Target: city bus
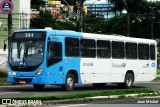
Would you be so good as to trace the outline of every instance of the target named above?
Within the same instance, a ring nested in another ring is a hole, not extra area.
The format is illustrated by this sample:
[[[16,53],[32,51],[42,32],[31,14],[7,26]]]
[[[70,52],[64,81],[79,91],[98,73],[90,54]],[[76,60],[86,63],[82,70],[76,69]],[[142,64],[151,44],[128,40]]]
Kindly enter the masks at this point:
[[[13,32],[12,36],[9,43],[8,60],[8,70],[9,68],[8,81],[9,83],[18,84],[31,84],[36,89],[43,89],[47,85],[60,85],[64,89],[68,91],[74,90],[75,84],[93,84],[94,87],[104,87],[107,83],[116,84],[127,89],[132,87],[134,82],[140,82],[151,81],[156,78],[157,64],[157,44],[155,40],[138,38],[127,37],[120,35],[111,35],[97,34],[77,32],[73,31],[61,30],[56,30],[49,28],[44,29],[37,29],[21,30]]]

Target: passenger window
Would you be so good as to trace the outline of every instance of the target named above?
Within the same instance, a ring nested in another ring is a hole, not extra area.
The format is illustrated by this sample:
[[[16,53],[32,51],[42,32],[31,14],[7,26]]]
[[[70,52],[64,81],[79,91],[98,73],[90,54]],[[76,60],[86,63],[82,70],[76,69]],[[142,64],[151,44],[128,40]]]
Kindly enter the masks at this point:
[[[110,41],[101,40],[97,40],[97,57],[100,58],[110,58],[111,54],[109,53],[111,53],[110,48]]]
[[[68,57],[76,57],[80,56],[79,42],[79,39],[77,38],[71,38],[67,37],[65,40],[65,55]]]
[[[81,42],[81,47],[82,57],[85,57],[92,58],[96,57],[96,44],[95,40],[89,39],[81,39],[80,44]]]
[[[112,41],[112,57],[114,58],[118,58],[123,59],[125,55],[124,54],[124,42],[122,42]]]
[[[149,58],[149,45],[147,44],[138,44],[138,56],[140,60],[148,60]]]
[[[155,45],[150,45],[150,58],[151,60],[155,60],[155,56],[156,58],[155,53]]]
[[[137,59],[137,43],[128,43],[128,41],[125,45],[126,51],[126,59]]]

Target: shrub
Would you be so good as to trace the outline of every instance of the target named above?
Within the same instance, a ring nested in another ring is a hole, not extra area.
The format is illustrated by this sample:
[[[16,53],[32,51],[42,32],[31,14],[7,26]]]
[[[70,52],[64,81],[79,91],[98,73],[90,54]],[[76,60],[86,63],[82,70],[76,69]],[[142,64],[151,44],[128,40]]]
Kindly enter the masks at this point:
[[[8,70],[4,69],[0,69],[0,77],[7,77],[8,73]]]

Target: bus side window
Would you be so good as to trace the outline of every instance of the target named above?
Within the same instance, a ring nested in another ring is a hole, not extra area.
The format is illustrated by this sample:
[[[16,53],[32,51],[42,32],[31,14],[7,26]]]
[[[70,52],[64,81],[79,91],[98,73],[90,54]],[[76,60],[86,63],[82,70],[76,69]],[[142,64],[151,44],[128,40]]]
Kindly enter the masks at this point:
[[[80,43],[81,45],[81,49],[82,55],[80,56],[87,58],[95,58],[96,56],[96,43],[94,39],[81,39]]]
[[[155,60],[156,56],[155,53],[156,55],[155,50],[155,45],[150,45],[150,58],[151,60]]]
[[[76,57],[80,56],[79,42],[79,39],[78,38],[74,38],[66,37],[65,40],[65,55],[68,57]]]
[[[124,42],[122,42],[112,41],[112,57],[114,58],[123,59],[125,57],[124,50]]]
[[[126,58],[129,59],[137,59],[137,43],[132,43],[126,42],[125,46],[126,52]]]
[[[110,52],[110,41],[101,40],[97,40],[97,57],[100,58],[110,58],[111,55],[110,54],[111,50]]]
[[[138,55],[140,60],[148,60],[149,58],[149,45],[147,44],[138,44]]]
[[[62,60],[62,44],[59,42],[49,42],[47,48],[47,66],[53,65],[53,64],[57,63]]]

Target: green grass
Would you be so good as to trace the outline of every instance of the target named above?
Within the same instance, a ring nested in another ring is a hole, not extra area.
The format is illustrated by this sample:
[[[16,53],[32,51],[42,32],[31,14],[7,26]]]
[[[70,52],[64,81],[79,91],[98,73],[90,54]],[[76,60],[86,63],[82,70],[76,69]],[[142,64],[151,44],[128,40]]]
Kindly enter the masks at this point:
[[[14,98],[14,100],[40,100],[44,101],[53,100],[62,100],[67,99],[82,98],[90,97],[99,96],[103,96],[118,95],[122,95],[122,96],[126,94],[134,94],[147,93],[145,94],[153,93],[154,91],[146,89],[132,89],[128,90],[122,90],[110,91],[96,92],[92,92],[77,94],[62,95],[50,96],[42,96],[36,97],[38,96],[34,97],[29,97],[31,96],[26,97]],[[0,100],[1,102],[1,97]],[[13,99],[12,97],[11,99]]]
[[[8,36],[8,31],[4,31],[0,29],[0,49],[3,49],[4,41],[5,39],[9,39],[8,38],[7,34]],[[8,43],[8,41],[5,42]]]
[[[5,69],[0,69],[0,77],[7,77],[9,71]]]
[[[7,80],[8,70],[0,69],[0,83],[7,83]]]
[[[8,81],[7,82],[7,77],[0,77],[0,83],[7,83]]]
[[[157,70],[157,75],[160,75],[160,69]]]

